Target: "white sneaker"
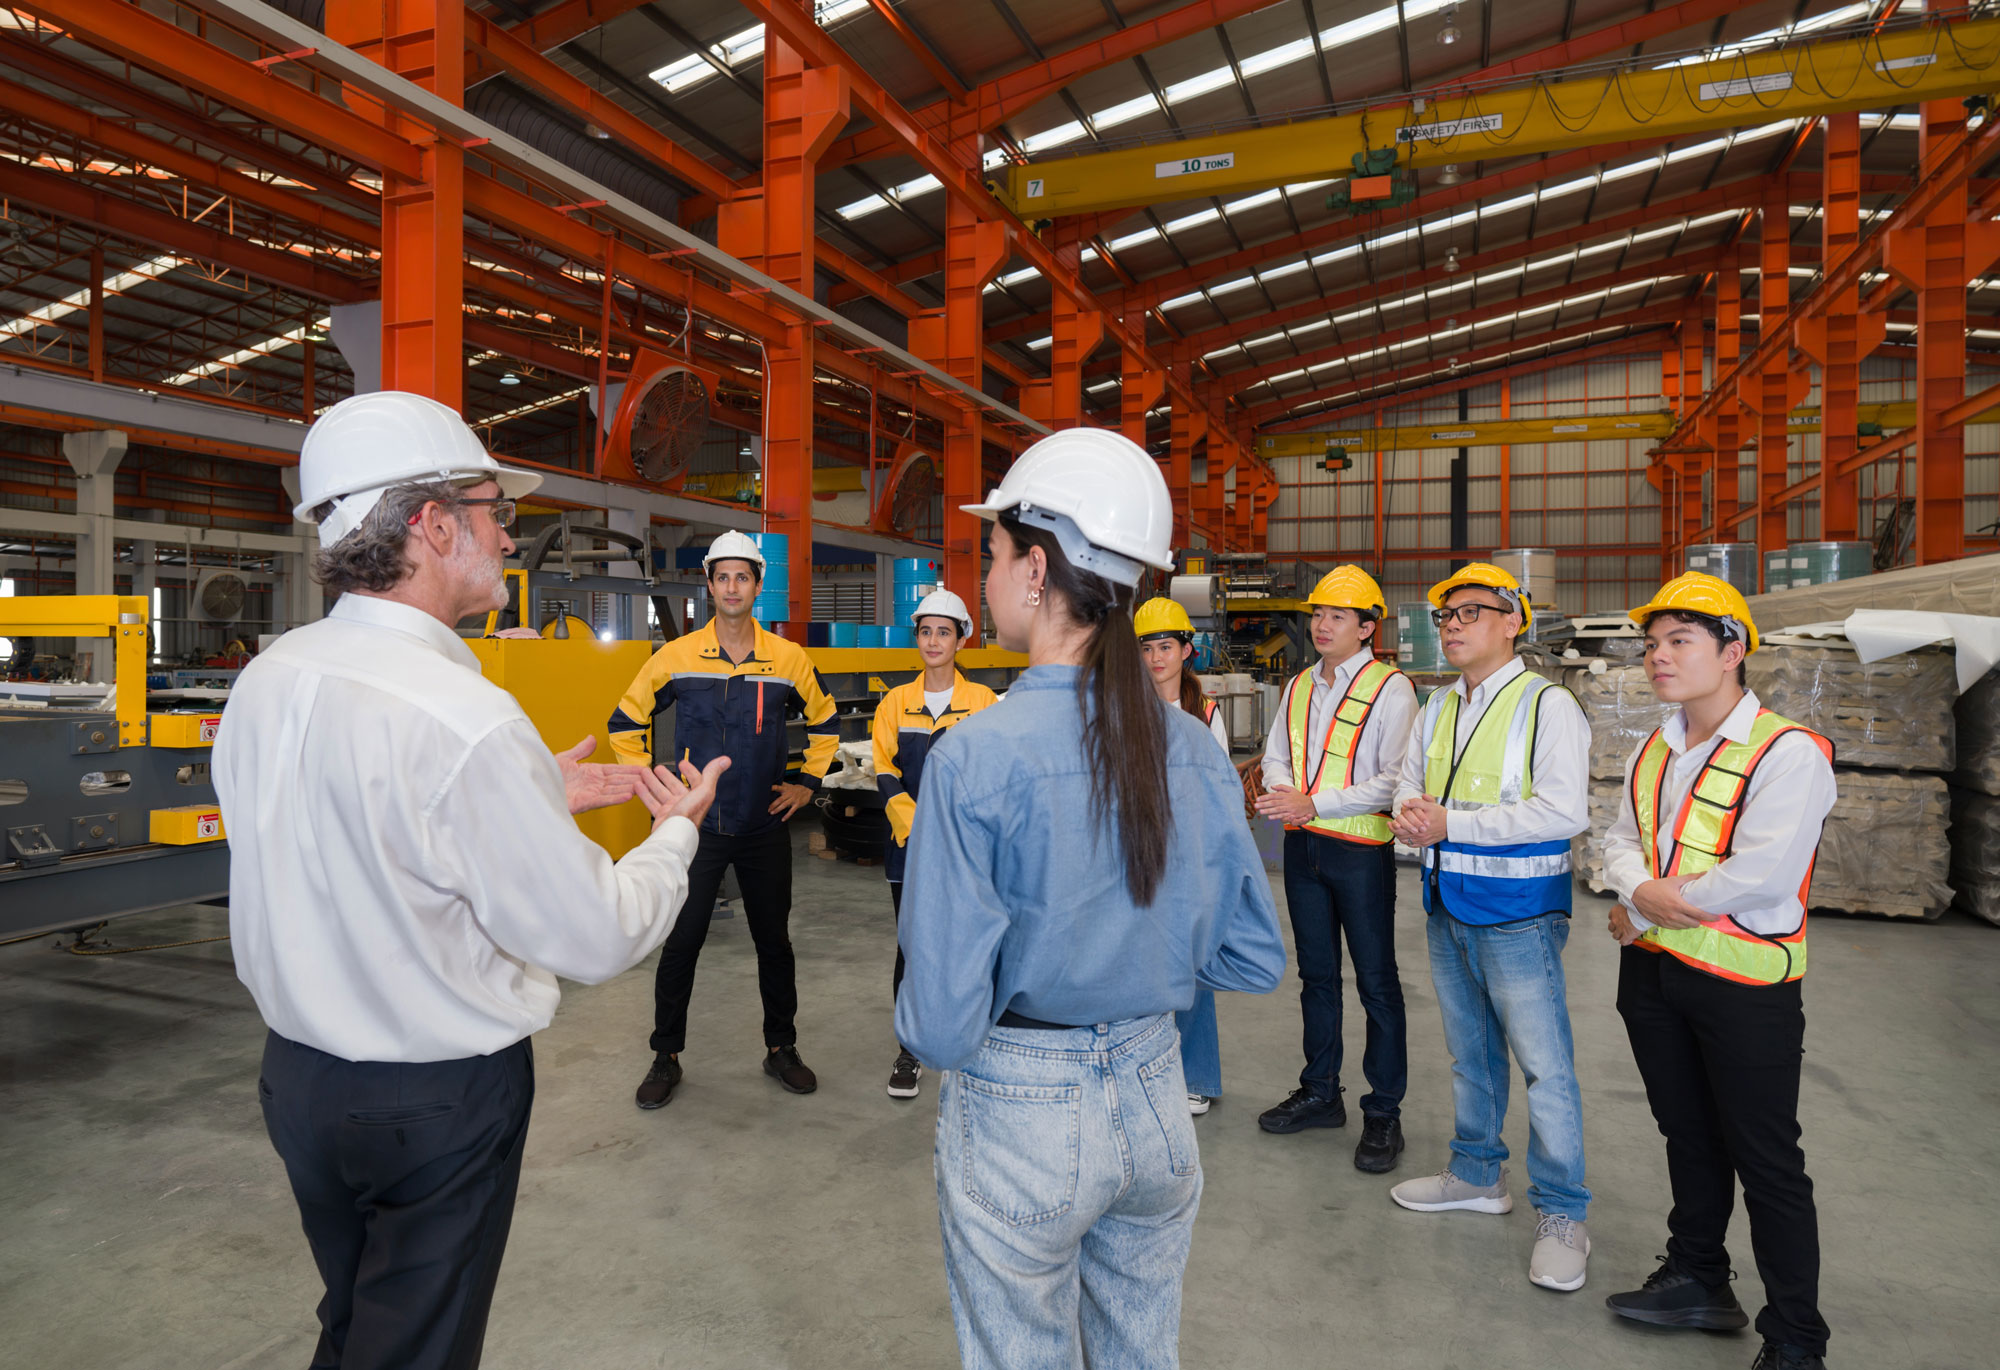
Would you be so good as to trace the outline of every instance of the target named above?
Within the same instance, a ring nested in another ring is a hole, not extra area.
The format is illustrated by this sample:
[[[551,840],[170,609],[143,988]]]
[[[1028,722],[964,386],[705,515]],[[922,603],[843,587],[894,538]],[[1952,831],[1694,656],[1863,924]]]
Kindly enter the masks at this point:
[[[1538,1222],[1530,1269],[1530,1282],[1542,1287],[1565,1292],[1577,1290],[1585,1284],[1590,1244],[1586,1224],[1560,1215],[1542,1214]]]
[[[1507,1174],[1504,1167],[1495,1185],[1483,1187],[1472,1185],[1459,1178],[1448,1167],[1437,1174],[1405,1181],[1392,1188],[1391,1197],[1398,1205],[1414,1211],[1429,1212],[1460,1210],[1492,1214],[1505,1214],[1511,1211],[1512,1199],[1507,1190]]]
[[[1212,1101],[1209,1097],[1191,1093],[1187,1096],[1190,1113],[1195,1116],[1200,1116],[1209,1111]]]

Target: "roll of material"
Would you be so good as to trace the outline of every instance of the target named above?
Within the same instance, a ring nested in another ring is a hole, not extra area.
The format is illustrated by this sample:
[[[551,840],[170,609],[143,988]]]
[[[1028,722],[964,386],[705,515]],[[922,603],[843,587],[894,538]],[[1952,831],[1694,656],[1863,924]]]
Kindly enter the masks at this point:
[[[1718,543],[1691,544],[1685,550],[1684,571],[1694,573],[1704,573],[1727,581],[1746,597],[1758,593],[1758,549],[1754,543],[1727,542]]]
[[[1873,545],[1864,541],[1816,541],[1793,543],[1788,549],[1792,587],[1832,583],[1873,573]]]
[[[1428,601],[1400,602],[1397,607],[1397,656],[1399,668],[1411,674],[1439,674],[1449,669],[1443,655],[1438,631],[1430,616],[1432,608]]]
[[[1764,573],[1764,593],[1771,593],[1792,588],[1792,578],[1789,549],[1770,549],[1762,553]]]
[[[1169,586],[1169,596],[1187,612],[1190,618],[1199,621],[1212,619],[1219,613],[1222,602],[1221,579],[1214,575],[1183,575],[1173,577]]]
[[[1551,548],[1510,548],[1497,550],[1492,554],[1491,563],[1512,575],[1525,591],[1530,604],[1557,606],[1557,553]]]

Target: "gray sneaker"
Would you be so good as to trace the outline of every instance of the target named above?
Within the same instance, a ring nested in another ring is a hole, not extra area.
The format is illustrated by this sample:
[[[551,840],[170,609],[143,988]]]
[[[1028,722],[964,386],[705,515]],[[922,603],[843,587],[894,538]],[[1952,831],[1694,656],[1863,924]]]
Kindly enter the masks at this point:
[[[1567,1292],[1581,1288],[1586,1280],[1587,1257],[1591,1248],[1586,1224],[1560,1215],[1541,1214],[1538,1222],[1530,1269],[1530,1282],[1545,1288]]]
[[[1392,1188],[1391,1197],[1398,1205],[1414,1211],[1427,1212],[1462,1210],[1493,1214],[1505,1214],[1511,1211],[1512,1199],[1507,1190],[1507,1174],[1504,1167],[1497,1182],[1491,1186],[1475,1186],[1459,1178],[1448,1167],[1438,1174],[1405,1181]]]

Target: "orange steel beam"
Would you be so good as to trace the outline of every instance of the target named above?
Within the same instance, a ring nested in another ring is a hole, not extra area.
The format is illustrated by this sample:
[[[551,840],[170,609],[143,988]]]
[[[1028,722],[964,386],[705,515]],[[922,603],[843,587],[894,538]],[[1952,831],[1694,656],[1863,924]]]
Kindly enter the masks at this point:
[[[1822,470],[1838,470],[1858,448],[1855,417],[1859,399],[1860,361],[1868,349],[1861,344],[1858,291],[1849,287],[1832,302],[1824,319],[1824,340],[1815,351],[1822,367],[1820,459]],[[1823,261],[1831,266],[1859,244],[1860,133],[1858,111],[1827,116],[1822,126],[1825,192],[1822,198]],[[1852,540],[1858,536],[1858,488],[1853,480],[1836,479],[1821,489],[1819,537],[1828,540]],[[1801,327],[1799,341],[1809,353],[1807,328]]]
[[[886,0],[868,0],[876,13],[895,33],[912,55],[916,57],[952,100],[964,101],[971,93]]]
[[[1124,436],[1142,447],[1146,445],[1147,415],[1165,393],[1165,374],[1156,367],[1148,367],[1128,352],[1121,352],[1121,384],[1119,390],[1120,418],[1119,427]]]
[[[648,0],[564,0],[545,11],[511,27],[509,31],[516,41],[538,53],[549,51],[583,35],[644,4]],[[494,74],[497,67],[481,63],[468,63],[468,83],[476,82]]]
[[[1405,384],[1447,371],[1441,362],[1429,360],[1394,368],[1384,368],[1332,382],[1317,390],[1246,408],[1246,416],[1259,432],[1293,432],[1321,427],[1341,417],[1381,411],[1511,375],[1527,374],[1598,357],[1657,348],[1657,330],[1673,323],[1684,306],[1677,301],[1602,316],[1522,338],[1506,339],[1460,355],[1462,368],[1445,379],[1415,387]],[[1643,331],[1568,352],[1527,359],[1488,371],[1477,370],[1481,363],[1503,359],[1515,352],[1579,340],[1593,333],[1620,326]],[[1356,400],[1307,415],[1288,417],[1289,411],[1350,386],[1395,386],[1391,394]]]
[[[1481,307],[1454,310],[1461,328],[1476,328],[1481,322],[1554,304],[1581,293],[1618,286],[1655,277],[1679,277],[1700,274],[1714,269],[1723,253],[1711,249],[1583,277],[1520,297],[1498,301]],[[1367,332],[1365,336],[1255,366],[1220,373],[1216,383],[1233,395],[1243,395],[1269,377],[1342,359],[1350,352],[1371,350],[1429,336],[1436,331],[1435,321],[1419,320],[1400,328]]]
[[[201,36],[134,4],[107,5],[89,0],[23,0],[14,7],[32,14],[88,46],[136,65],[272,124],[302,140],[407,182],[422,181],[423,151],[390,128],[288,79],[274,68],[258,69]]]
[[[1786,352],[1781,348],[1757,375],[1746,380],[1740,397],[1757,416],[1756,484],[1759,515],[1751,540],[1769,549],[1789,544],[1787,508],[1770,499],[1789,482],[1789,412],[1804,393],[1794,394],[1794,379]],[[1790,298],[1790,227],[1788,207],[1777,199],[1767,201],[1761,213],[1759,293],[1760,333],[1786,329]]]
[[[1193,448],[1204,439],[1208,428],[1204,417],[1181,405],[1173,405],[1170,412],[1170,442],[1166,476],[1173,503],[1173,546],[1188,547],[1193,522],[1192,477]]]
[[[379,105],[358,90],[349,90],[350,105],[376,113],[383,126],[419,151],[418,175],[385,178],[382,200],[381,386],[426,395],[459,410],[464,402],[463,262],[464,258],[464,152],[456,141],[439,137],[406,116]],[[463,103],[465,84],[465,10],[460,0],[328,0],[324,19],[327,36],[453,103]]]
[[[913,117],[850,55],[805,13],[777,0],[743,0],[748,10],[766,23],[767,43],[773,35],[794,46],[807,60],[845,72],[854,103],[862,108],[929,172],[939,180],[949,203],[963,207],[974,220],[1010,229],[1014,251],[1045,278],[1053,291],[1066,296],[1082,310],[1102,310],[1102,305],[1075,272],[1064,269],[1050,249],[986,190],[979,164],[981,139],[977,133],[956,137],[947,145]],[[1143,331],[1128,328],[1121,318],[1105,318],[1104,331],[1122,347],[1148,355]],[[1186,384],[1169,375],[1169,389],[1183,404],[1198,404]]]
[[[1917,347],[1917,441],[1915,447],[1915,518],[1914,559],[1918,565],[1953,559],[1964,555],[1965,440],[1963,426],[1943,423],[1943,413],[1963,399],[1965,393],[1967,284],[1972,274],[1991,264],[1990,254],[1976,265],[1968,262],[1967,195],[1962,185],[1943,194],[1908,240],[1921,240],[1922,260],[1906,268],[1919,277]],[[1958,101],[1933,101],[1920,106],[1919,157],[1926,161],[1934,148],[1961,133],[1965,126],[1965,107]],[[1900,257],[1899,242],[1887,250]],[[1935,0],[1927,8],[1940,8]]]

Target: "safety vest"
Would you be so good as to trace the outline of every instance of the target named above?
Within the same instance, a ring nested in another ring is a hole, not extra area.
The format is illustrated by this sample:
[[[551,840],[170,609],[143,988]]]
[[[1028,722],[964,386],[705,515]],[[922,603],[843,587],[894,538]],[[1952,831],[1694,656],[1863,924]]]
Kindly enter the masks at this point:
[[[1462,752],[1455,752],[1460,695],[1456,690],[1439,689],[1426,704],[1420,737],[1425,757],[1425,791],[1449,810],[1472,810],[1522,802],[1533,796],[1532,761],[1540,702],[1551,682],[1525,669],[1502,687],[1483,713]],[[1548,841],[1487,845],[1444,841],[1424,853],[1424,902],[1427,913],[1444,912],[1466,924],[1491,926],[1571,910],[1570,845],[1566,838]]]
[[[1373,659],[1356,671],[1333,713],[1315,771],[1309,771],[1308,731],[1314,667],[1293,680],[1289,695],[1288,726],[1293,777],[1301,791],[1316,796],[1322,789],[1348,789],[1354,782],[1354,764],[1360,736],[1385,685],[1402,673],[1395,667]],[[1306,830],[1353,842],[1380,845],[1393,840],[1387,813],[1371,813],[1336,819],[1318,818],[1300,826]]]
[[[1793,731],[1807,736],[1832,763],[1834,747],[1828,739],[1769,710],[1758,709],[1748,742],[1723,742],[1711,754],[1694,781],[1674,830],[1671,861],[1661,870],[1657,843],[1660,802],[1673,753],[1657,728],[1643,746],[1632,773],[1631,797],[1642,849],[1652,876],[1705,873],[1729,855],[1733,833],[1754,771],[1777,739]],[[1670,954],[1691,966],[1724,979],[1751,985],[1773,985],[1804,977],[1807,967],[1805,911],[1813,872],[1810,862],[1798,893],[1802,914],[1796,932],[1779,938],[1752,932],[1725,915],[1694,929],[1648,928],[1637,945]]]

